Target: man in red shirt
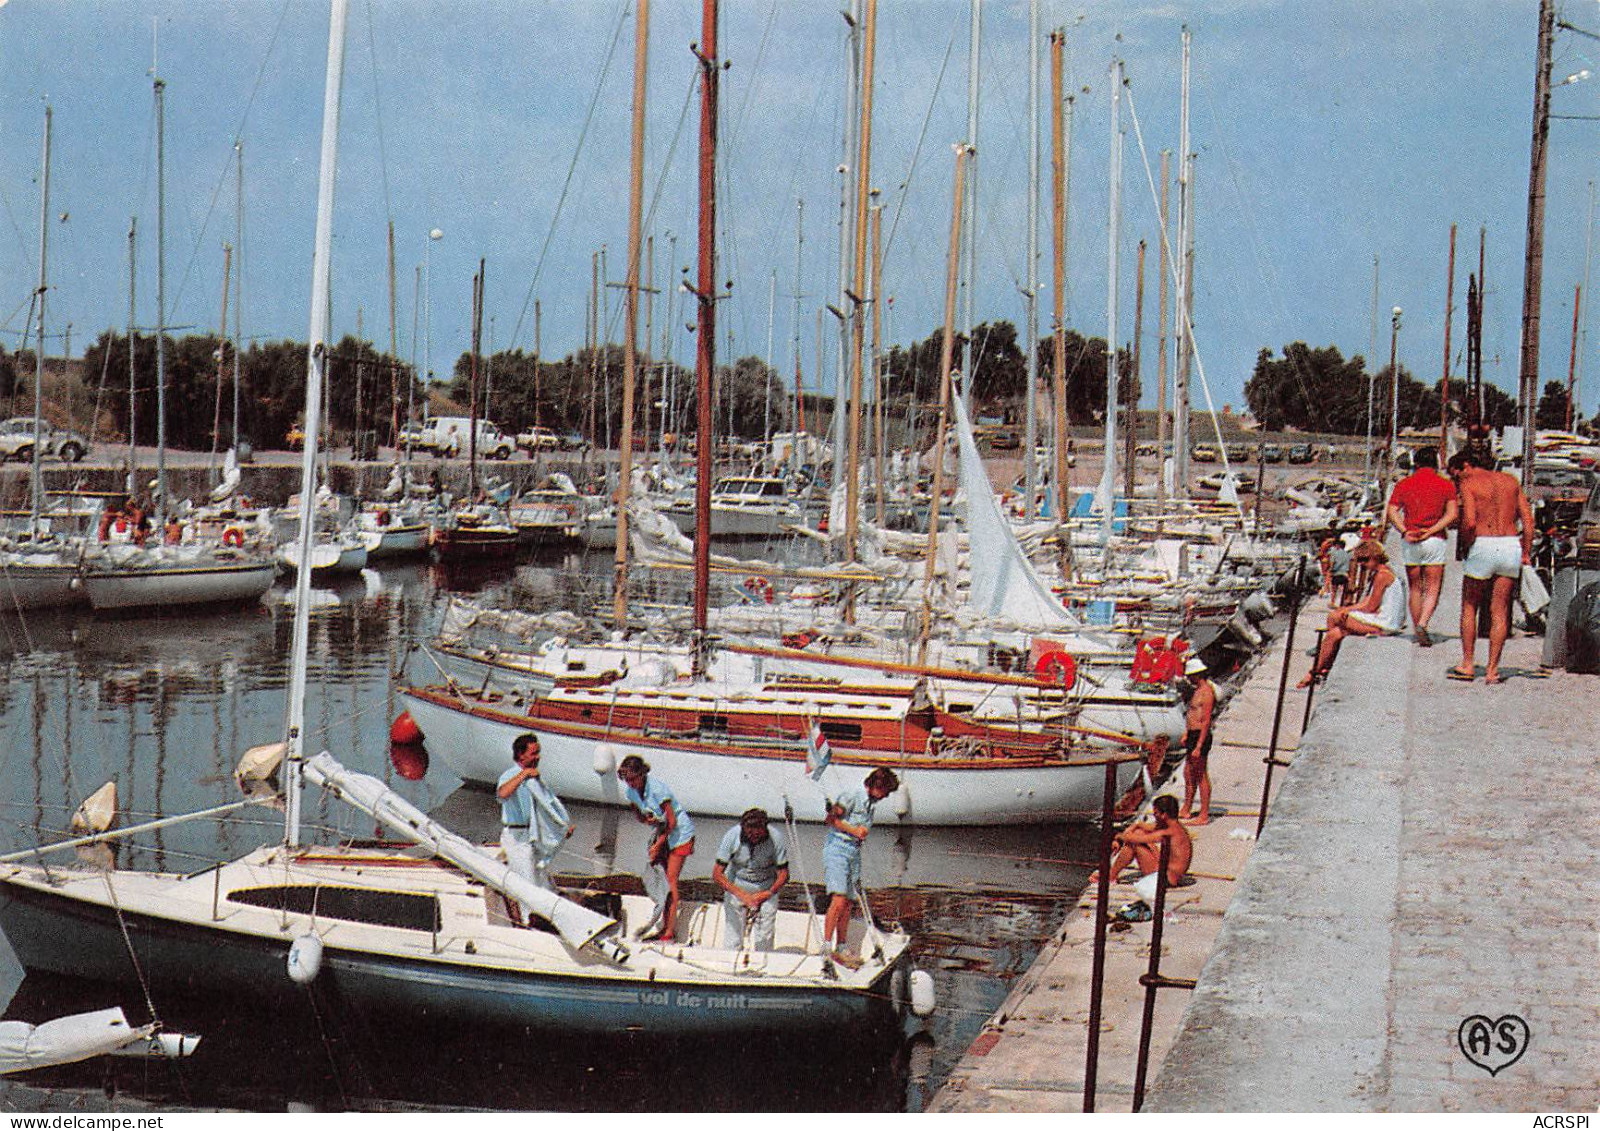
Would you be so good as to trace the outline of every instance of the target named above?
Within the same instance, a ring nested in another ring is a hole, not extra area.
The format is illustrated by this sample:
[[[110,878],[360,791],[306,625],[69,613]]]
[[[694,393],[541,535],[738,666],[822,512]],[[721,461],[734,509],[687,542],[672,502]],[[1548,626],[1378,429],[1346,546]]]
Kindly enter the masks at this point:
[[[1418,448],[1413,459],[1414,472],[1394,486],[1387,509],[1387,520],[1404,536],[1403,557],[1409,589],[1409,606],[1418,644],[1430,648],[1432,640],[1427,627],[1438,603],[1447,555],[1446,530],[1457,521],[1458,509],[1456,490],[1451,481],[1437,471],[1437,451],[1433,446]]]

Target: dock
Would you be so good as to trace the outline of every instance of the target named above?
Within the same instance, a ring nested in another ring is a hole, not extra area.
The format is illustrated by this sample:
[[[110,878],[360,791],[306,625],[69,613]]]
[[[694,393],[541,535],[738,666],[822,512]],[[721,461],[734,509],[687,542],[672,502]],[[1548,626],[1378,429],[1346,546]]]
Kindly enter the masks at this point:
[[[1211,767],[1214,806],[1229,812],[1195,833],[1195,886],[1170,891],[1160,970],[1164,978],[1196,980],[1195,988],[1158,990],[1143,1111],[1584,1111],[1600,1108],[1600,975],[1595,873],[1600,861],[1600,800],[1595,793],[1595,739],[1600,730],[1600,684],[1595,677],[1540,670],[1541,637],[1514,634],[1503,657],[1504,685],[1484,685],[1482,643],[1476,682],[1448,681],[1444,672],[1458,660],[1459,567],[1452,562],[1433,627],[1438,644],[1425,650],[1407,636],[1347,640],[1326,684],[1316,689],[1309,728],[1299,736],[1305,692],[1293,691],[1327,607],[1307,605],[1297,629],[1280,746],[1288,748],[1259,844],[1252,838],[1285,639],[1281,635],[1220,718]],[[1082,1111],[1093,928],[1092,888],[966,1053],[930,1111]],[[1152,924],[1147,921],[1108,935],[1095,1111],[1131,1111]],[[1131,888],[1116,887],[1111,910],[1134,898]]]

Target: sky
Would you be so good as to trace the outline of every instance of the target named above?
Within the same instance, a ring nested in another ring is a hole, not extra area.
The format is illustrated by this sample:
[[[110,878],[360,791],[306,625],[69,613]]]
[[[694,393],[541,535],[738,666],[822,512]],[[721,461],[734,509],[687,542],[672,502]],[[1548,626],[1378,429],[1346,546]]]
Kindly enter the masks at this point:
[[[1451,372],[1464,368],[1465,296],[1483,230],[1486,256],[1485,377],[1516,392],[1538,13],[1537,0],[1129,0],[1092,4],[1039,0],[1041,34],[1064,27],[1072,118],[1065,321],[1083,334],[1107,336],[1112,57],[1127,64],[1116,339],[1133,337],[1137,242],[1148,241],[1144,316],[1145,404],[1155,401],[1159,152],[1178,149],[1181,28],[1193,32],[1190,123],[1195,172],[1195,331],[1212,401],[1239,407],[1258,352],[1299,340],[1387,361],[1391,308],[1401,306],[1400,364],[1429,383],[1443,373],[1450,224],[1458,225]],[[225,243],[236,243],[235,140],[244,152],[241,328],[250,340],[306,339],[329,5],[298,0],[0,0],[0,343],[17,348],[37,282],[44,105],[53,106],[46,352],[80,354],[98,334],[127,325],[129,219],[137,217],[137,325],[157,324],[156,155],[152,63],[165,83],[165,325],[214,332],[221,313]],[[470,346],[472,274],[486,260],[486,344],[561,357],[583,345],[593,255],[605,248],[605,281],[624,280],[634,9],[623,0],[350,0],[332,260],[334,329],[389,346],[388,222],[396,234],[398,353],[442,374]],[[817,371],[817,312],[838,299],[841,140],[848,75],[842,0],[723,0],[718,276],[734,285],[719,307],[718,356],[764,356],[789,376],[797,343],[807,388],[833,388],[833,338]],[[871,179],[884,205],[886,342],[908,344],[941,326],[955,143],[968,139],[969,0],[879,0]],[[974,319],[1023,321],[1027,276],[1028,0],[984,0],[981,7]],[[651,353],[692,360],[694,343],[677,277],[695,262],[698,2],[651,2],[644,193],[655,251]],[[1540,382],[1567,378],[1575,287],[1584,281],[1593,185],[1600,167],[1600,77],[1557,87],[1550,135]],[[1038,294],[1041,335],[1052,311],[1048,110],[1041,109]],[[1600,39],[1557,31],[1553,79],[1600,66]],[[1582,410],[1600,404],[1600,330],[1586,317]],[[1557,18],[1600,34],[1597,0],[1559,0]],[[620,288],[604,293],[610,340],[621,341]],[[1039,44],[1041,105],[1049,103],[1048,47]],[[796,319],[797,202],[804,202]]]

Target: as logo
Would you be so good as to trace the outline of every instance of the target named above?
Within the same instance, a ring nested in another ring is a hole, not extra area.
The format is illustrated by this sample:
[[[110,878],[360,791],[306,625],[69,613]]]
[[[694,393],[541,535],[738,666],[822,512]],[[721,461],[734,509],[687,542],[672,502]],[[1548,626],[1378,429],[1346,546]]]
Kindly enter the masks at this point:
[[[1458,1044],[1465,1057],[1494,1076],[1520,1059],[1530,1043],[1531,1033],[1526,1021],[1514,1014],[1507,1014],[1494,1021],[1483,1015],[1472,1015],[1462,1021],[1458,1030]]]

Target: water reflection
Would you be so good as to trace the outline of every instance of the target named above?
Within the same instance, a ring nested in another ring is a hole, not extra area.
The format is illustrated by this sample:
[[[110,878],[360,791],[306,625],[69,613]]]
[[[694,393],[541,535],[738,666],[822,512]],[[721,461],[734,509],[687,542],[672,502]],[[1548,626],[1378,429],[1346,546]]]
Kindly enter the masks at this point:
[[[32,1087],[45,1086],[61,1107],[76,1107],[110,1087],[118,1105],[358,1108],[397,1106],[654,1110],[920,1110],[1060,920],[1084,879],[1092,834],[1074,827],[954,830],[885,827],[868,839],[863,865],[874,914],[911,929],[917,963],[934,974],[941,1009],[931,1019],[867,1037],[868,1051],[814,1047],[764,1050],[635,1046],[586,1049],[479,1033],[441,1034],[422,1021],[376,1027],[312,996],[295,1026],[198,1002],[157,1001],[164,1022],[205,1034],[201,1055],[181,1066],[108,1061],[59,1071],[44,1081],[0,1082],[0,1104],[40,1106]],[[8,850],[63,836],[77,804],[105,780],[117,780],[123,824],[232,801],[232,768],[245,747],[281,738],[293,605],[290,590],[280,586],[258,606],[226,613],[105,621],[83,612],[0,620],[0,840]],[[481,577],[445,577],[424,563],[387,567],[314,592],[307,714],[308,742],[386,783],[471,838],[498,840],[498,807],[488,791],[468,788],[437,768],[393,758],[387,728],[399,710],[394,679],[409,664],[420,679],[431,673],[415,646],[429,639],[451,594],[476,585],[487,600],[525,607],[576,607],[592,597],[611,560],[559,555]],[[225,825],[178,825],[124,846],[118,866],[195,871],[281,837],[281,816],[263,807]],[[578,832],[557,864],[557,873],[636,885],[647,831],[622,809],[574,804]],[[147,1012],[138,992],[28,977],[0,945],[0,1000],[11,997],[7,1015],[34,1020],[116,1003],[137,1017]],[[798,827],[785,906],[805,910],[807,889],[821,900],[820,829]],[[724,821],[704,818],[698,849],[684,872],[687,899],[717,899],[710,873]],[[328,836],[371,836],[372,823],[318,796],[309,798],[307,820]]]

